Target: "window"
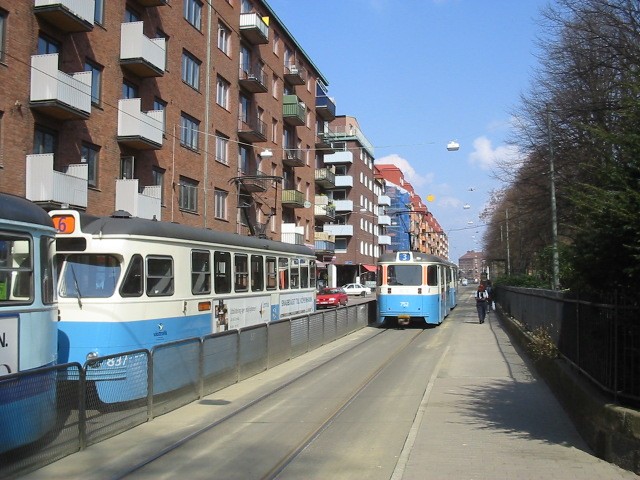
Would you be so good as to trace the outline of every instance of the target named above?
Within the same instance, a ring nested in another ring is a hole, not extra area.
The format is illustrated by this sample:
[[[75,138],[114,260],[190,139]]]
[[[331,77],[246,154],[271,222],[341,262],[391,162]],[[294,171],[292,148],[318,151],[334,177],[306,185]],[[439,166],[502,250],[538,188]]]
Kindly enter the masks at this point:
[[[91,84],[91,101],[93,105],[100,106],[101,92],[101,82],[102,68],[96,64],[90,61],[86,61],[84,70],[91,72],[92,81]]]
[[[230,56],[230,41],[231,33],[230,29],[223,24],[219,22],[218,29],[218,43],[217,45],[220,50],[228,56]]]
[[[146,261],[147,269],[147,288],[146,292],[148,296],[169,296],[173,294],[174,288],[173,259],[168,256],[149,256]]]
[[[33,152],[34,154],[55,153],[57,149],[57,141],[58,135],[56,131],[52,130],[36,125],[34,132],[34,145]]]
[[[194,150],[198,150],[198,137],[199,121],[182,112],[181,117],[181,132],[180,137],[181,145]]]
[[[123,81],[122,90],[122,98],[124,99],[128,99],[139,98],[137,85],[131,83],[127,81]]]
[[[251,110],[251,101],[245,94],[239,94],[239,111],[241,120],[246,123],[249,123],[250,114]]]
[[[73,254],[66,258],[60,283],[60,293],[62,297],[73,298],[108,298],[113,296],[117,282],[120,278],[121,266],[115,256],[102,254]]]
[[[418,286],[422,284],[422,271],[423,267],[419,265],[389,265],[387,268],[387,285],[395,285]]]
[[[267,290],[275,290],[277,287],[277,278],[276,261],[276,257],[267,257],[266,260],[267,287]]]
[[[120,174],[119,179],[133,179],[134,177],[135,158],[132,156],[125,156],[120,158]]]
[[[216,251],[214,254],[214,285],[215,293],[230,293],[231,289],[231,254],[227,252],[220,252]]]
[[[60,43],[46,36],[40,35],[38,38],[37,54],[39,55],[48,54],[52,54],[59,53],[60,49]]]
[[[105,24],[104,23],[104,1],[106,0],[95,0],[94,19],[94,23],[101,25]]]
[[[308,288],[309,286],[309,267],[308,260],[304,259],[300,259],[300,287],[303,288]]]
[[[227,199],[228,193],[222,190],[215,189],[214,194],[214,216],[219,219],[226,220],[227,218]]]
[[[153,106],[153,110],[160,111],[162,111],[163,132],[166,132],[166,110],[167,102],[164,101],[156,97],[157,98],[154,98]]]
[[[205,294],[209,294],[211,291],[211,270],[210,255],[208,251],[193,250],[191,254],[191,290],[194,295]]]
[[[251,73],[251,53],[249,49],[245,45],[241,45],[240,52],[240,67],[243,72],[247,73]]]
[[[433,265],[429,265],[427,268],[427,284],[430,286],[437,286],[438,282],[437,266]]]
[[[0,233],[0,243],[3,247],[0,251],[0,284],[2,287],[0,290],[0,303],[6,305],[6,302],[12,302],[29,303],[33,302],[34,292],[34,286],[33,282],[34,268],[33,248],[30,237],[11,233],[6,230]]]
[[[291,263],[290,276],[290,288],[295,289],[299,288],[300,284],[299,271],[299,259],[292,259]]]
[[[228,165],[228,149],[229,139],[225,136],[218,132],[216,132],[216,161]]]
[[[234,254],[235,274],[234,290],[237,292],[243,292],[248,290],[249,276],[248,256],[244,254]]]
[[[186,83],[192,87],[197,90],[199,89],[200,69],[201,62],[196,58],[189,53],[183,50],[182,59],[182,80]]]
[[[238,162],[240,173],[244,175],[247,174],[252,175],[256,173],[251,171],[250,170],[250,158],[252,151],[246,146],[240,144],[238,151]]]
[[[251,255],[251,291],[264,291],[264,270],[263,257],[259,255]]]
[[[152,170],[152,185],[160,187],[160,191],[161,205],[164,205],[164,170],[161,170],[155,166]]]
[[[88,185],[92,187],[97,187],[98,175],[98,169],[99,149],[96,145],[88,144],[83,143],[81,147],[81,162],[88,164]]]
[[[196,212],[197,210],[197,189],[198,183],[195,181],[184,177],[180,177],[179,184],[179,208],[189,211]]]
[[[289,258],[278,258],[278,282],[280,290],[287,289],[289,288]]]
[[[203,5],[201,1],[197,0],[184,0],[184,18],[192,25],[199,30],[201,29],[201,14]]]
[[[120,289],[120,295],[123,297],[138,297],[142,296],[143,289],[144,267],[143,258],[139,255],[134,255],[129,265]]]
[[[7,12],[0,10],[0,62],[5,62],[6,38]]]
[[[335,241],[335,250],[346,251],[347,249],[347,239],[343,237],[344,238],[337,238],[336,236]]]
[[[312,289],[316,287],[316,262],[313,260],[310,261],[309,270],[309,276],[310,274],[309,281],[309,285]]]
[[[141,18],[139,14],[133,10],[128,7],[125,9],[124,22],[126,23],[133,22],[137,22],[141,21]]]
[[[217,81],[217,87],[216,98],[217,104],[221,106],[226,109],[228,109],[229,103],[229,94],[230,84],[225,80],[222,77],[218,76]]]

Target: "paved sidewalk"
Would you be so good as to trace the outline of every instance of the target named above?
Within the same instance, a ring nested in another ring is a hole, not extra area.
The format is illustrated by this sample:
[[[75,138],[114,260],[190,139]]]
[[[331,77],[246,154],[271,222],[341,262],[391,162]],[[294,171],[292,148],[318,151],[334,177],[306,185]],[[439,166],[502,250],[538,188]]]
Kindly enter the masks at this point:
[[[638,475],[595,457],[572,425],[567,415],[544,382],[536,378],[530,367],[514,348],[493,311],[485,323],[479,325],[474,300],[466,290],[459,300],[459,304],[446,321],[460,323],[435,375],[427,390],[416,421],[414,437],[408,440],[406,460],[393,477],[406,480],[455,479],[493,480],[500,479],[638,479]]]

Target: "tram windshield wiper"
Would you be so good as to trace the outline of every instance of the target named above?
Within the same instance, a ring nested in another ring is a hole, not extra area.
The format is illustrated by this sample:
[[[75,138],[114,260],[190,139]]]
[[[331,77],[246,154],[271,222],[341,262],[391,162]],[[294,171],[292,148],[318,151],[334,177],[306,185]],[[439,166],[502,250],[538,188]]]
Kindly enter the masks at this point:
[[[73,279],[76,292],[76,297],[78,301],[79,306],[82,310],[81,294],[78,282],[73,265],[70,265],[70,269],[72,274]]]

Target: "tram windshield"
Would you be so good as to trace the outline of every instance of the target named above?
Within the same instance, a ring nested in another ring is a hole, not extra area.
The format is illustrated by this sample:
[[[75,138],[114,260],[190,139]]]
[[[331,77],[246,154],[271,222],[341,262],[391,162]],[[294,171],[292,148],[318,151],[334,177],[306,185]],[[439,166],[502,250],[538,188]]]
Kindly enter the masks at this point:
[[[59,295],[63,298],[105,298],[110,297],[114,294],[116,285],[121,273],[121,265],[115,257],[110,255],[73,254],[67,256],[64,262],[60,277]]]
[[[387,267],[387,285],[394,285],[417,286],[422,285],[422,265],[391,265]]]

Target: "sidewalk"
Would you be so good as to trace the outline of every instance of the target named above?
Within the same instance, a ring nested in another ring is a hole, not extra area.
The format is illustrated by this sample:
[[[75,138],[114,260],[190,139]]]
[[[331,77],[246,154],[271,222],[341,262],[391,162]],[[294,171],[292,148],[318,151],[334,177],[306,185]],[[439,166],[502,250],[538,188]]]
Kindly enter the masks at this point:
[[[465,289],[456,308],[446,321],[460,324],[423,399],[414,430],[405,447],[406,461],[397,468],[393,478],[408,480],[447,479],[638,479],[634,473],[599,459],[592,454],[543,380],[537,378],[529,364],[515,349],[497,317],[496,312],[491,312],[484,324],[479,325],[472,295]]]

